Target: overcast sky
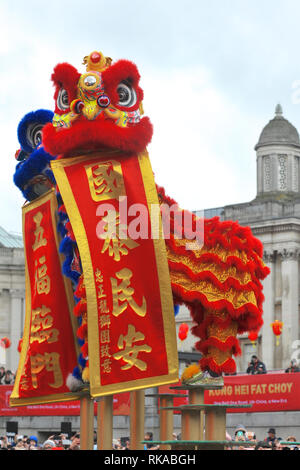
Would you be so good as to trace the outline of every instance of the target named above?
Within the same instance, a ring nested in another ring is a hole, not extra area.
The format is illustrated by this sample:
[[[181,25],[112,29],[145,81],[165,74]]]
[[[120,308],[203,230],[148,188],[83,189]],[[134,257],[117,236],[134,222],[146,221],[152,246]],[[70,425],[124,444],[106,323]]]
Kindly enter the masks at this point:
[[[27,112],[41,108],[53,109],[53,90],[50,80],[51,72],[57,63],[67,61],[83,73],[82,58],[93,50],[99,50],[116,60],[125,58],[137,63],[141,76],[141,85],[144,90],[144,109],[154,125],[153,139],[148,148],[156,180],[184,209],[197,210],[248,201],[254,198],[256,193],[256,163],[254,147],[264,126],[273,118],[276,104],[281,102],[285,116],[300,130],[300,53],[300,0],[170,0],[88,0],[54,0],[47,2],[36,0],[0,0],[0,61],[1,165],[0,179],[1,189],[1,212],[0,225],[10,231],[21,231],[21,207],[24,201],[21,194],[12,181],[15,165],[14,155],[18,145],[16,130],[20,120]]]

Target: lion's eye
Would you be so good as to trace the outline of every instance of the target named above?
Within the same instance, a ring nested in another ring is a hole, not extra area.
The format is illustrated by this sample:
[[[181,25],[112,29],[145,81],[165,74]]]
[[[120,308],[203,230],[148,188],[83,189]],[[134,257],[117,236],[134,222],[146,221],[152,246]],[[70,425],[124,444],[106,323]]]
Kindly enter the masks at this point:
[[[59,91],[57,99],[57,107],[62,111],[66,111],[69,107],[69,103],[68,94],[66,90],[62,88]]]
[[[27,140],[32,148],[36,147],[41,143],[42,139],[42,130],[43,126],[39,123],[32,123],[32,124],[28,126],[27,130],[26,135]]]
[[[137,100],[136,92],[135,91],[129,83],[124,81],[119,84],[117,90],[119,96],[119,100],[118,104],[121,106],[126,107],[131,107],[135,105]]]

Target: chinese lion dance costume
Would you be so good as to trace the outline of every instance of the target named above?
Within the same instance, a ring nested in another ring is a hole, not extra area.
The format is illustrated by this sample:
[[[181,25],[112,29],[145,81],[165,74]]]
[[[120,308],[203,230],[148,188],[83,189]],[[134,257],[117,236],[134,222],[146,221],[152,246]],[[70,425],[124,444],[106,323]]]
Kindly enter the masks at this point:
[[[236,222],[229,221],[221,222],[217,217],[204,220],[204,238],[202,247],[195,250],[187,250],[186,246],[191,240],[176,238],[176,212],[185,214],[166,193],[163,187],[157,186],[159,204],[177,208],[171,218],[170,236],[165,240],[173,298],[175,306],[184,304],[189,308],[194,325],[192,331],[197,339],[195,347],[202,354],[199,365],[190,366],[184,372],[182,379],[187,383],[221,383],[222,373],[234,373],[236,368],[233,356],[241,353],[237,334],[258,329],[262,326],[262,312],[263,296],[261,280],[265,278],[269,271],[262,261],[263,247],[260,241],[253,236],[249,227],[242,227]],[[99,52],[95,51],[83,59],[87,70],[82,74],[74,67],[67,63],[57,64],[51,77],[55,88],[55,111],[40,110],[30,113],[23,118],[18,127],[18,136],[21,148],[16,154],[17,164],[14,180],[26,199],[31,201],[56,185],[49,163],[55,159],[68,158],[104,149],[113,149],[126,152],[142,152],[152,139],[152,125],[148,117],[143,116],[143,92],[139,85],[140,76],[137,68],[131,61],[121,60],[114,63]],[[62,237],[60,250],[65,256],[63,273],[73,281],[76,303],[74,313],[78,319],[78,339],[81,349],[78,366],[73,372],[70,388],[89,381],[86,307],[84,281],[77,244],[63,201],[57,189],[59,208],[58,230]],[[197,217],[192,213],[193,229],[196,225]]]

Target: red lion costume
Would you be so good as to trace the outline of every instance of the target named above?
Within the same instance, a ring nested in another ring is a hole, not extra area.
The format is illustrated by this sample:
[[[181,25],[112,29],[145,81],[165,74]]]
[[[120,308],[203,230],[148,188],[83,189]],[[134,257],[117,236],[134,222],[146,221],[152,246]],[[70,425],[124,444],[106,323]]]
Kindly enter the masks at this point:
[[[170,237],[165,239],[173,296],[175,304],[187,304],[195,325],[191,331],[198,339],[195,346],[202,354],[200,365],[202,371],[207,371],[213,376],[235,372],[235,363],[232,356],[241,353],[237,333],[253,330],[257,331],[262,325],[262,309],[263,297],[261,280],[265,278],[269,271],[262,261],[263,249],[261,242],[253,237],[250,228],[241,226],[236,222],[221,222],[217,217],[204,221],[204,235],[203,246],[195,250],[186,250],[188,239],[179,239],[175,236],[176,228],[176,214],[185,214],[165,192],[162,187],[157,187],[160,205],[176,207],[172,214]],[[56,66],[52,78],[55,88],[55,114],[52,122],[44,126],[42,143],[46,152],[57,158],[71,157],[101,150],[115,149],[128,153],[137,153],[143,151],[152,139],[152,126],[148,117],[142,117],[143,111],[142,106],[143,92],[139,85],[140,76],[136,66],[127,60],[120,60],[113,64],[111,59],[104,57],[102,53],[95,51],[84,59],[87,71],[82,75],[71,65],[63,63]],[[75,315],[82,315],[83,322],[78,332],[78,336],[85,341],[87,335],[83,281],[82,276],[76,294],[83,301],[77,305]],[[192,372],[187,372],[183,377],[185,381],[194,380],[190,376],[199,370],[194,368]],[[192,215],[192,229],[196,230],[196,216]],[[87,355],[88,346],[86,341],[81,350]],[[68,233],[73,239],[72,228],[68,226]]]

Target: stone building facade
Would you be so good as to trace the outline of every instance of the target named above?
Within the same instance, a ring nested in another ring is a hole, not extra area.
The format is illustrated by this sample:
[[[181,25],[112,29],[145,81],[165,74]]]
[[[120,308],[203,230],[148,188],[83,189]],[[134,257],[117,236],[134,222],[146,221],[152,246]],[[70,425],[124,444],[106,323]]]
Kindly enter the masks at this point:
[[[25,280],[24,259],[23,242],[21,236],[9,233],[0,227],[0,338],[7,337],[11,340],[11,346],[6,350],[0,347],[0,364],[14,373],[17,369],[18,365],[19,354],[17,350],[19,341],[22,337],[25,314]]]

